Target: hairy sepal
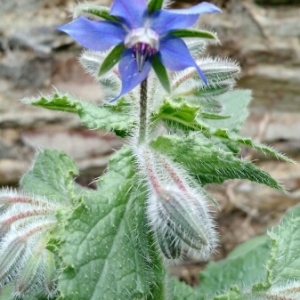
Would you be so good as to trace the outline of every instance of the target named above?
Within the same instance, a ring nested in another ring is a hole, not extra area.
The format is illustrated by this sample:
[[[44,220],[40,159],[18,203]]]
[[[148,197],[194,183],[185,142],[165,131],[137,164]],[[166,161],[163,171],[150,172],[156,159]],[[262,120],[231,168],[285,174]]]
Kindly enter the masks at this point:
[[[103,75],[109,71],[118,63],[121,58],[122,55],[125,48],[126,47],[122,44],[115,46],[111,51],[106,57],[101,65],[100,69],[99,70],[98,76],[102,76]]]
[[[176,29],[178,30],[173,30],[167,34],[181,38],[192,38],[211,39],[217,41],[218,41],[218,38],[216,34],[212,32],[204,30],[190,29]]]
[[[170,230],[164,231],[161,230],[156,227],[154,227],[154,233],[156,240],[156,242],[158,246],[164,257],[170,260],[174,260],[179,259],[182,253],[182,246],[176,235]]]
[[[118,21],[118,18],[114,17],[109,14],[109,7],[98,5],[94,3],[90,2],[91,3],[87,2],[85,3],[79,4],[74,8],[73,13],[73,17],[76,18],[83,16],[95,18],[96,20],[100,18],[100,19],[104,19],[108,21]]]

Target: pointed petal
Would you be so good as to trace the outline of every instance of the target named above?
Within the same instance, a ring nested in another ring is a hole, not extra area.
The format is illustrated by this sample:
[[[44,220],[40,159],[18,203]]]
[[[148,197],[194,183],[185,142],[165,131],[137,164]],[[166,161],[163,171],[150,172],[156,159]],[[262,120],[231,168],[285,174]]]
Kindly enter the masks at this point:
[[[79,43],[85,47],[92,50],[99,51],[103,51],[124,41],[126,33],[122,26],[116,22],[104,21],[91,21],[83,17],[81,17],[69,23],[59,27],[56,29],[63,31],[69,35]]]
[[[147,13],[147,1],[145,0],[115,0],[112,5],[110,12],[111,15],[116,16],[122,19],[130,29],[135,28],[142,27],[144,22],[144,18]]]
[[[129,49],[124,51],[123,55],[119,63],[119,71],[121,78],[122,84],[122,88],[120,93],[115,99],[111,100],[111,102],[115,101],[123,95],[129,92],[145,79],[150,71],[151,67],[151,64],[149,60],[146,61],[141,72],[138,71],[138,68],[136,60],[133,56],[131,51],[133,50]]]
[[[179,38],[171,37],[173,38],[166,38],[161,40],[160,47],[160,59],[165,66],[169,69],[175,71],[179,71],[185,69],[189,67],[195,67],[200,76],[206,85],[207,82],[206,77],[202,71],[198,66],[191,55],[184,41]]]
[[[195,24],[201,14],[206,13],[213,13],[222,12],[219,8],[214,5],[210,3],[204,2],[187,9],[159,10],[155,12],[151,15],[152,25],[151,23],[151,28],[155,31],[161,35],[171,30],[186,28],[190,27]]]

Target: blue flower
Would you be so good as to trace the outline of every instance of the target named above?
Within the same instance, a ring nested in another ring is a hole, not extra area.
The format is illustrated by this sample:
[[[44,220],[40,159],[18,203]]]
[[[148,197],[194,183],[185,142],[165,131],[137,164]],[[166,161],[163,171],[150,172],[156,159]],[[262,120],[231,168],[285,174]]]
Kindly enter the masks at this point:
[[[220,12],[220,9],[212,4],[204,2],[187,9],[175,9],[171,10],[159,9],[151,9],[150,5],[153,1],[147,6],[147,0],[114,0],[109,14],[103,15],[106,20],[96,21],[81,17],[69,23],[58,28],[68,34],[86,48],[97,51],[104,51],[114,46],[116,50],[115,53],[119,53],[119,65],[118,66],[122,84],[122,88],[118,98],[131,90],[144,80],[147,76],[152,66],[156,72],[159,70],[165,71],[165,67],[170,70],[175,71],[179,71],[189,67],[195,67],[203,81],[206,83],[206,79],[203,73],[192,57],[185,43],[181,37],[190,37],[194,34],[185,29],[194,25],[202,13],[213,13]]]

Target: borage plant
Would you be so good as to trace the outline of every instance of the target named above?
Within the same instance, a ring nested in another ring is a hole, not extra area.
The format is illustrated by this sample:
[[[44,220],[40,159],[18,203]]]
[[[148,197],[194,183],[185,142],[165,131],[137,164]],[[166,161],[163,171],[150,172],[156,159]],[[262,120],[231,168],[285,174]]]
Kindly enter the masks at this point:
[[[80,61],[87,71],[99,81],[105,93],[104,104],[99,106],[57,93],[51,96],[23,100],[29,104],[78,114],[83,124],[91,129],[107,130],[125,138],[125,145],[111,157],[106,173],[97,180],[97,190],[87,190],[73,182],[78,171],[73,161],[64,154],[57,151],[43,150],[37,153],[33,166],[20,182],[22,191],[3,189],[0,194],[0,223],[1,227],[0,262],[0,299],[66,299],[87,300],[110,299],[269,299],[299,299],[299,265],[294,240],[299,240],[298,217],[288,218],[285,223],[249,247],[245,247],[226,261],[209,265],[204,273],[201,286],[195,289],[168,277],[166,266],[176,263],[188,252],[206,261],[218,245],[215,225],[210,212],[216,203],[203,187],[206,183],[221,183],[225,180],[235,178],[246,179],[278,189],[283,189],[274,179],[248,161],[236,156],[242,144],[286,161],[290,160],[268,147],[237,135],[246,115],[251,92],[243,90],[233,90],[240,69],[236,62],[226,59],[203,57],[206,43],[218,41],[215,33],[193,28],[202,13],[216,13],[221,12],[215,5],[204,2],[188,9],[176,10],[166,9],[167,3],[161,0],[114,0],[111,9],[93,4],[79,4],[74,11],[75,20],[58,28],[71,36],[89,50],[83,52]],[[292,249],[288,248],[285,239],[291,241]]]

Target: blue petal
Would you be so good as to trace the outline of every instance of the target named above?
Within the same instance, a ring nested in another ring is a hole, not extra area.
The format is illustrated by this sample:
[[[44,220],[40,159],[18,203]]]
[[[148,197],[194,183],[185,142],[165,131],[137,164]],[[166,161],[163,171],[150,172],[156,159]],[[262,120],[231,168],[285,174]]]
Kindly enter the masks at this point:
[[[199,17],[203,13],[213,13],[222,12],[219,8],[214,5],[210,3],[204,2],[187,9],[162,10],[157,10],[150,17],[152,22],[150,27],[159,34],[161,35],[169,31],[177,29],[181,29],[190,27],[195,24]]]
[[[83,17],[81,17],[69,23],[59,27],[57,29],[62,31],[68,34],[79,43],[85,47],[92,50],[99,51],[103,51],[108,49],[113,46],[123,42],[126,35],[126,32],[121,25],[116,22],[104,21],[91,21]]]
[[[112,5],[110,12],[111,15],[121,18],[129,28],[130,29],[141,27],[143,27],[144,19],[144,18],[147,13],[147,1],[145,0],[115,0]]]
[[[166,38],[161,40],[159,53],[160,59],[165,66],[167,68],[174,71],[179,71],[185,69],[189,67],[195,67],[200,76],[206,85],[207,84],[207,80],[204,74],[194,60],[189,51],[185,43],[179,38],[173,37],[171,38]]]
[[[138,71],[138,68],[136,60],[133,56],[132,54],[132,50],[130,49],[126,49],[128,50],[125,50],[119,63],[119,71],[121,78],[122,84],[122,88],[120,94],[114,99],[110,101],[112,102],[116,100],[123,95],[129,92],[134,88],[146,78],[151,68],[151,63],[148,59],[145,63],[141,72]]]

